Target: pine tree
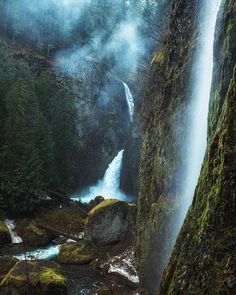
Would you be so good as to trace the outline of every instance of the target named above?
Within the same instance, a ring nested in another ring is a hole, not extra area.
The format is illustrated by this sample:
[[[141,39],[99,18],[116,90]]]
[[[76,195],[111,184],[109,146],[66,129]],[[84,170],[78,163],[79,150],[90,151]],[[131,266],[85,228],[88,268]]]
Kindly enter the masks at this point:
[[[14,199],[17,198],[19,203],[19,211],[30,210],[40,201],[40,194],[43,194],[44,190],[43,175],[43,168],[40,159],[39,150],[36,144],[36,131],[39,125],[40,117],[38,102],[34,92],[34,89],[29,69],[23,65],[19,65],[19,74],[21,74],[20,78],[12,86],[6,98],[6,106],[7,114],[5,138],[5,157],[3,163],[6,171],[5,178],[5,185],[6,193],[12,201],[11,202],[11,207],[17,211],[13,203],[15,203]]]

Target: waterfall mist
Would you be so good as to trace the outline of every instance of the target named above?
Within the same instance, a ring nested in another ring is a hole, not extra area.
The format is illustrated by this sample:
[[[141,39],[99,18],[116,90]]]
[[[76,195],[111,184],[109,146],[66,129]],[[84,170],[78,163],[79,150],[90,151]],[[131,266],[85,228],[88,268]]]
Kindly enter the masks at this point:
[[[6,26],[18,27],[19,31],[10,39],[30,40],[37,43],[38,50],[46,43],[48,54],[51,54],[55,60],[55,70],[59,73],[65,74],[72,78],[80,80],[84,84],[88,83],[90,88],[97,87],[91,83],[96,73],[94,69],[98,66],[103,69],[99,74],[104,76],[102,88],[99,94],[99,99],[106,104],[107,100],[110,100],[113,95],[110,79],[107,79],[108,76],[114,80],[129,79],[137,69],[139,64],[145,59],[149,59],[152,51],[157,41],[151,34],[147,34],[148,28],[155,15],[161,18],[161,14],[158,12],[165,1],[138,1],[134,3],[130,1],[122,0],[117,0],[113,1],[107,0],[100,1],[92,0],[44,0],[40,1],[34,0],[21,0],[23,1],[5,2],[4,7],[6,20]],[[147,11],[153,15],[147,16]],[[50,43],[58,44],[56,47]]]
[[[188,117],[188,121],[190,122],[189,129],[183,149],[184,154],[182,156],[186,163],[185,167],[184,178],[182,185],[182,190],[180,193],[182,200],[181,206],[180,225],[182,224],[188,209],[191,204],[200,173],[207,145],[207,124],[209,105],[213,68],[213,58],[214,38],[217,16],[221,2],[220,0],[218,1],[207,1],[203,15],[202,15],[200,31],[200,37],[197,54],[195,60],[194,72],[192,78],[192,88],[190,104],[187,109]]]

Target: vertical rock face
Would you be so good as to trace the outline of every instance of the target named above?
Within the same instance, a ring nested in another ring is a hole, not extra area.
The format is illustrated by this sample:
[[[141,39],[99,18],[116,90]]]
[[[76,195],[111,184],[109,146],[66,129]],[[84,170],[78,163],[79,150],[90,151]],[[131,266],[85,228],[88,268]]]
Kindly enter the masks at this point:
[[[138,212],[138,224],[136,250],[136,256],[138,261],[142,287],[146,290],[148,295],[156,294],[162,276],[163,270],[167,263],[176,237],[177,228],[181,225],[176,224],[176,217],[179,213],[179,197],[181,173],[183,162],[181,154],[181,147],[188,125],[186,113],[189,100],[192,69],[196,44],[200,1],[194,0],[173,0],[168,31],[161,48],[154,56],[152,63],[150,77],[145,97],[143,109],[144,125],[144,135],[141,160],[139,205]]]
[[[168,266],[165,272],[160,291],[161,295],[179,294],[188,295],[199,294],[220,295],[236,293],[236,266],[235,262],[236,246],[236,203],[235,199],[236,177],[236,64],[236,2],[232,0],[225,0],[221,19],[219,19],[215,46],[215,61],[209,118],[208,147],[192,206],[189,211],[177,241]]]
[[[137,196],[138,192],[139,174],[140,155],[141,145],[142,140],[141,137],[141,133],[138,129],[136,122],[135,125],[131,127],[129,131],[129,135],[125,145],[124,155],[123,159],[121,175],[121,188],[127,195],[136,196]]]

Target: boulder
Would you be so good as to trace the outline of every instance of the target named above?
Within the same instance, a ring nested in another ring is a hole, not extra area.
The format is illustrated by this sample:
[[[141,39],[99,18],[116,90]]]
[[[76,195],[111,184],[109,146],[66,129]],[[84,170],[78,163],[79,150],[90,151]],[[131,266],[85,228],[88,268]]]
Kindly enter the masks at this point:
[[[97,256],[96,257],[96,252],[93,246],[85,242],[80,242],[82,243],[69,243],[63,244],[61,248],[58,256],[57,261],[63,264],[65,264],[82,265],[87,264],[94,260]]]
[[[5,222],[0,221],[0,246],[5,246],[11,244],[11,237],[10,233],[8,229],[4,223]]]
[[[106,245],[121,241],[131,236],[134,232],[136,220],[136,205],[130,204],[117,200],[106,200],[101,203],[90,211],[87,220],[85,227],[85,239],[90,241],[99,246]]]
[[[27,288],[28,290],[28,294],[41,295],[67,295],[67,290],[66,281],[64,277],[59,273],[59,267],[56,263],[52,262],[44,261],[27,261],[27,265],[25,261],[20,261],[14,266],[2,281],[0,285],[0,295],[23,295],[27,294]]]
[[[105,200],[104,197],[100,196],[96,196],[98,197],[95,197],[95,199],[91,200],[89,203],[90,206],[94,207],[98,205],[104,201]]]

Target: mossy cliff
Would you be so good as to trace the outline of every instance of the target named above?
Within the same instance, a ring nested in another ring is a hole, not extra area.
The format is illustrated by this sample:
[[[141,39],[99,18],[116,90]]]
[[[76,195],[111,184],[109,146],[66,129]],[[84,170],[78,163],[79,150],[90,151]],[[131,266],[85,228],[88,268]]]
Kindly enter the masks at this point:
[[[221,20],[222,24],[218,27],[215,46],[215,62],[209,119],[208,146],[207,151],[193,202],[178,238],[168,266],[165,272],[160,291],[161,295],[179,294],[187,295],[202,294],[213,295],[236,294],[236,268],[235,263],[236,247],[236,205],[235,201],[236,165],[236,41],[236,2],[232,0],[226,0]]]
[[[186,132],[187,122],[186,111],[189,99],[192,69],[198,34],[199,1],[193,0],[186,1],[182,0],[174,0],[172,6],[168,29],[162,45],[159,51],[155,53],[152,62],[151,71],[143,106],[144,135],[141,160],[139,201],[138,212],[138,224],[136,248],[136,256],[138,261],[141,286],[146,290],[148,295],[157,294],[157,289],[160,282],[163,270],[168,261],[176,237],[172,233],[178,211],[178,203],[180,180],[180,172],[183,165],[181,154],[181,143]]]

